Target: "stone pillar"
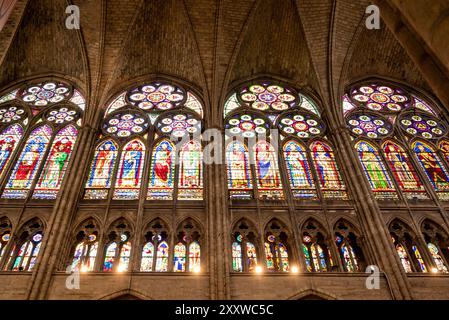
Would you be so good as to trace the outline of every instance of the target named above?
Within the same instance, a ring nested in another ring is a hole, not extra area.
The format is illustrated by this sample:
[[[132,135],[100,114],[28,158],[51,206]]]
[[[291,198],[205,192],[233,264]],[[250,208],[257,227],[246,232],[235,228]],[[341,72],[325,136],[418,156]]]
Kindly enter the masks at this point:
[[[409,282],[406,275],[402,269],[395,251],[387,228],[383,219],[378,205],[372,193],[354,150],[351,139],[346,127],[341,127],[334,131],[335,140],[339,150],[342,162],[342,166],[345,170],[348,182],[351,187],[352,195],[364,236],[367,242],[367,247],[369,247],[374,260],[379,268],[386,275],[394,299],[412,299]]]
[[[45,231],[44,239],[37,263],[31,279],[28,291],[28,299],[32,300],[37,299],[46,299],[48,290],[51,282],[52,275],[55,270],[63,250],[64,240],[70,231],[70,223],[74,214],[80,191],[83,187],[84,179],[84,175],[82,174],[90,163],[90,159],[86,155],[90,154],[91,149],[94,144],[96,136],[96,130],[89,126],[85,126],[80,130],[76,147],[59,195],[55,203],[50,220]]]

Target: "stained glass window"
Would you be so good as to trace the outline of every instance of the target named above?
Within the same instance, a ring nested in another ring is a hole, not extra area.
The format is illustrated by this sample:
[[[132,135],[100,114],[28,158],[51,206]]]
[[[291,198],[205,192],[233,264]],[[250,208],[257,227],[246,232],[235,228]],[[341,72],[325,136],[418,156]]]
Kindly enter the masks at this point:
[[[243,144],[238,141],[234,141],[227,145],[226,152],[227,169],[228,179],[228,186],[231,198],[237,198],[247,199],[252,198],[252,177],[249,162],[249,157],[247,149]]]
[[[396,113],[409,107],[411,100],[409,95],[401,89],[390,85],[365,84],[360,86],[354,87],[351,91],[350,96],[353,102],[372,110],[387,113]]]
[[[284,197],[282,189],[282,184],[280,179],[277,158],[277,154],[271,144],[265,141],[261,141],[254,146],[255,162],[259,199],[283,199]]]
[[[111,182],[113,171],[117,157],[118,152],[117,150],[117,146],[112,140],[103,141],[97,148],[90,168],[88,179],[86,183],[85,199],[107,199],[108,191],[111,186]]]
[[[41,242],[43,237],[41,233],[37,233],[32,236],[30,240],[28,240],[21,245],[19,250],[14,261],[12,268],[13,271],[31,271],[35,265],[39,252],[41,246]]]
[[[392,133],[393,129],[391,122],[384,117],[373,113],[363,112],[354,112],[349,114],[346,119],[349,130],[354,134],[358,136],[367,137],[373,139],[381,139],[386,137]]]
[[[401,190],[404,194],[406,198],[410,199],[415,198],[427,199],[428,197],[418,175],[415,170],[403,148],[391,141],[386,141],[383,146],[385,157]]]
[[[399,257],[402,265],[404,269],[404,271],[408,273],[412,272],[412,270],[410,262],[406,251],[402,245],[401,244],[397,244],[396,246],[396,250]]]
[[[25,122],[24,120],[26,119],[28,114],[27,113],[24,107],[21,106],[16,104],[7,104],[5,105],[0,107],[0,124],[9,125],[7,124],[12,124],[16,122]]]
[[[227,120],[225,126],[226,134],[230,136],[236,135],[241,136],[245,138],[252,138],[257,136],[255,135],[262,135],[266,134],[269,130],[270,126],[269,122],[257,113],[250,112],[246,112],[243,114],[235,113],[230,116]]]
[[[152,242],[147,242],[144,246],[142,252],[141,264],[140,271],[149,272],[153,271],[154,248],[154,246]]]
[[[277,240],[274,235],[269,235],[267,238],[268,241],[265,242],[265,247],[266,263],[268,271],[281,271],[285,272],[289,271],[289,261],[288,252],[287,248],[283,242]]]
[[[44,107],[52,103],[56,103],[61,102],[67,99],[71,94],[71,90],[68,85],[51,81],[31,86],[27,88],[21,92],[21,99],[26,103],[31,105],[35,107]]]
[[[418,247],[414,245],[413,247],[412,245],[412,249],[418,262],[418,264],[422,272],[427,272],[427,268],[426,267],[423,259],[420,253]]]
[[[347,199],[346,188],[339,171],[338,165],[337,165],[332,148],[328,145],[320,141],[316,141],[311,144],[310,148],[313,160],[320,184],[322,193],[325,198]]]
[[[172,200],[173,198],[174,177],[175,161],[175,149],[172,143],[167,140],[161,140],[153,149],[151,163],[149,187],[147,198],[149,200]]]
[[[96,234],[92,234],[87,237],[86,241],[82,241],[76,246],[74,255],[73,260],[71,266],[71,271],[79,271],[86,272],[94,270],[95,261],[98,249],[98,243]]]
[[[11,237],[11,232],[12,231],[8,230],[4,232],[3,233],[0,238],[0,259],[1,259],[3,255],[5,250],[4,250],[8,243]]]
[[[442,153],[447,164],[449,164],[449,141],[445,140],[441,140],[439,144],[439,148]]]
[[[257,257],[256,248],[254,244],[250,242],[246,242],[246,251],[247,261],[248,271],[254,271],[257,265]]]
[[[300,198],[317,199],[317,195],[312,173],[308,162],[305,148],[302,145],[295,141],[288,141],[283,148],[284,157],[286,164],[287,172],[292,192],[295,198]]]
[[[74,126],[70,125],[58,132],[54,140],[40,177],[36,186],[33,198],[42,199],[55,199],[58,193],[62,183],[76,140],[78,132]]]
[[[7,166],[22,137],[23,133],[23,128],[17,124],[13,124],[5,129],[0,136],[0,177],[2,177]]]
[[[433,148],[429,145],[423,142],[418,141],[413,143],[412,147],[414,151],[419,163],[430,181],[432,185],[437,192],[438,196],[442,199],[448,199],[449,197],[448,193],[449,189],[449,177],[447,172],[438,155],[434,152]]]
[[[22,199],[26,198],[29,189],[30,189],[46,151],[52,134],[52,130],[49,125],[44,125],[33,130],[28,138],[10,177],[5,188],[2,198]]]
[[[184,272],[186,267],[186,247],[183,243],[179,242],[174,248],[174,271],[177,272]]]
[[[400,127],[407,135],[412,136],[420,137],[426,139],[437,139],[442,137],[447,131],[446,126],[438,119],[432,116],[422,113],[418,113],[415,111],[412,111],[401,114],[398,122]]]
[[[114,137],[121,138],[126,138],[130,137],[135,134],[143,134],[147,129],[149,125],[147,118],[142,112],[133,110],[129,110],[125,112],[119,112],[109,116],[103,123],[102,130],[105,135],[110,135]]]
[[[309,236],[305,235],[303,238],[303,250],[307,269],[309,272],[313,272],[328,271],[328,265],[326,256],[325,252],[322,247]]]
[[[440,254],[440,250],[439,249],[436,245],[432,243],[428,243],[427,246],[431,255],[433,260],[436,267],[439,272],[447,273],[449,272],[445,262],[444,261],[444,260]]]
[[[181,88],[177,86],[164,83],[154,82],[156,83],[147,84],[131,90],[127,95],[129,101],[143,110],[154,110],[161,111],[173,109],[186,101],[186,92]]]
[[[180,162],[178,192],[178,200],[203,200],[203,183],[202,152],[200,142],[192,140],[184,145],[181,149],[180,154]]]
[[[117,174],[116,182],[113,199],[130,200],[138,199],[139,197],[142,174],[145,154],[145,146],[140,140],[136,139],[129,142],[123,147],[119,166]]]
[[[418,98],[419,97],[413,96],[414,104],[415,108],[420,109],[424,111],[428,112],[434,115],[435,116],[437,116],[436,112],[423,100]]]
[[[296,136],[304,139],[317,137],[318,136],[325,132],[325,125],[317,116],[307,113],[289,112],[291,113],[283,114],[278,124],[278,129],[279,127],[281,133],[286,136]]]
[[[117,247],[118,247],[116,242],[112,242],[107,246],[106,251],[103,267],[103,271],[109,272],[113,271],[113,267],[116,256]]]
[[[244,271],[243,270],[242,255],[242,248],[241,243],[240,243],[236,241],[232,243],[232,259],[233,271],[240,272]]]
[[[348,272],[355,272],[359,271],[359,263],[356,255],[352,246],[347,239],[346,239],[338,233],[336,235],[336,243],[339,250],[341,260],[345,271]]]
[[[162,241],[158,246],[157,252],[156,263],[156,272],[167,272],[168,270],[168,265],[169,247],[166,241]]]
[[[201,251],[199,243],[197,241],[193,241],[189,246],[189,271],[191,272],[195,272],[200,270],[200,263]]]
[[[358,155],[367,178],[372,190],[374,193],[376,198],[381,199],[397,199],[397,195],[390,177],[378,152],[376,148],[372,145],[365,141],[361,141],[356,144],[356,148],[358,152]]]
[[[120,272],[124,272],[128,271],[131,253],[131,243],[129,242],[127,242],[122,245],[120,252],[118,270]]]

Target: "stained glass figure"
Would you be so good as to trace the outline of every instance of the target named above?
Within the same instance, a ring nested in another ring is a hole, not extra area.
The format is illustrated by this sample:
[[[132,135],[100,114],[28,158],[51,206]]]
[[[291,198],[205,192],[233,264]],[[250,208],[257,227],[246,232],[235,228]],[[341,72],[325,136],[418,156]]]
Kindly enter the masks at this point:
[[[247,263],[248,271],[254,271],[257,265],[257,255],[256,248],[254,244],[250,242],[246,242],[246,251]]]
[[[111,135],[115,137],[122,138],[127,138],[134,134],[143,134],[147,129],[149,125],[146,116],[140,112],[134,111],[128,110],[130,111],[116,113],[110,116],[103,124],[103,133],[106,135]]]
[[[62,183],[76,140],[78,132],[74,126],[69,125],[58,132],[54,140],[40,177],[36,186],[33,198],[40,199],[56,199],[58,193]]]
[[[413,143],[412,147],[419,162],[421,166],[434,188],[438,192],[444,192],[449,190],[449,176],[440,159],[431,146],[421,141],[418,141]],[[445,194],[439,194],[439,196],[446,198]]]
[[[149,187],[147,198],[149,200],[172,200],[173,198],[174,177],[175,161],[175,149],[173,144],[167,140],[161,140],[153,149],[151,163]]]
[[[439,272],[447,273],[449,272],[448,269],[444,260],[440,254],[440,250],[439,249],[436,245],[432,243],[428,243],[427,246],[431,255],[433,260],[436,267]]]
[[[364,171],[372,190],[375,194],[375,197],[379,199],[397,199],[397,197],[393,184],[389,175],[384,165],[376,148],[372,145],[365,141],[361,141],[356,144],[356,149]]]
[[[121,248],[119,258],[118,271],[120,272],[124,272],[128,271],[131,253],[131,243],[129,242],[127,242],[123,244]]]
[[[344,264],[345,270],[349,272],[353,272],[357,271],[357,261],[354,254],[353,249],[349,244],[345,243],[340,248]]]
[[[39,167],[47,149],[52,134],[52,130],[49,125],[44,125],[33,130],[28,138],[10,177],[6,185],[2,198],[25,199],[37,173]]]
[[[276,270],[276,266],[275,265],[273,252],[272,252],[270,243],[266,242],[265,243],[264,245],[265,251],[266,264],[267,270],[272,271]]]
[[[106,140],[97,147],[91,165],[88,179],[86,183],[85,199],[106,199],[111,183],[112,176],[118,153],[116,144],[111,140]]]
[[[254,109],[262,111],[275,112],[280,112],[296,106],[299,104],[299,97],[295,90],[284,86],[272,83],[268,81],[261,81],[260,83],[252,85],[246,85],[240,88],[237,96],[241,103],[249,105]]]
[[[144,246],[142,252],[141,264],[140,271],[146,272],[150,272],[153,271],[154,248],[154,246],[152,242],[147,242]]]
[[[112,272],[113,270],[114,260],[115,262],[117,249],[118,246],[116,242],[111,242],[107,247],[104,262],[103,267],[103,271],[108,272]]]
[[[352,133],[358,136],[367,137],[373,139],[381,139],[386,137],[393,132],[393,128],[392,124],[388,120],[381,116],[374,114],[364,112],[362,113],[358,112],[354,112],[347,116],[346,120],[348,127]]]
[[[304,147],[296,141],[293,140],[286,143],[283,148],[284,157],[291,189],[294,197],[299,198],[317,199],[317,197],[315,185],[308,161],[306,151]]]
[[[439,143],[439,148],[442,153],[447,164],[449,164],[449,141],[447,140],[441,140]]]
[[[191,140],[182,147],[180,153],[178,187],[178,200],[203,200],[203,166],[201,144],[197,141]]]
[[[186,271],[186,246],[181,242],[174,247],[174,271],[177,272],[182,272]]]
[[[265,141],[260,141],[254,146],[255,162],[257,180],[257,184],[259,196],[260,199],[283,199],[282,183],[280,179],[276,153],[271,144]]]
[[[447,131],[447,130],[443,123],[435,117],[421,113],[417,113],[414,111],[401,114],[399,120],[399,124],[403,131],[410,136],[421,137],[427,139],[437,139],[443,136]]]
[[[17,124],[13,124],[1,132],[0,137],[0,177],[3,176],[6,168],[23,135],[23,128]]]
[[[158,246],[157,252],[156,263],[156,272],[167,272],[168,270],[168,265],[169,247],[166,241],[162,241]]]
[[[404,271],[408,273],[413,272],[411,266],[407,253],[403,246],[401,244],[397,244],[396,246],[396,250],[399,257],[402,265],[404,269]]]
[[[71,266],[71,271],[79,271],[86,272],[94,270],[95,261],[98,250],[98,243],[96,235],[93,234],[88,237],[87,241],[83,241],[78,244],[75,249],[74,255]]]
[[[80,114],[73,107],[63,106],[64,107],[59,107],[53,108],[46,112],[45,119],[51,123],[58,125],[63,125],[68,123],[75,122],[80,118]]]
[[[249,162],[249,157],[247,148],[240,141],[234,141],[229,143],[226,149],[226,156],[228,180],[228,186],[231,198],[237,198],[248,199],[252,198],[252,177]]]
[[[194,241],[190,243],[189,248],[189,271],[191,272],[195,272],[200,270],[201,252],[200,246],[198,242]]]
[[[419,266],[422,272],[427,272],[427,268],[426,267],[423,259],[420,253],[418,248],[416,246],[412,246],[412,249],[414,253],[417,260]]]
[[[143,85],[130,91],[127,95],[128,101],[143,110],[150,110],[163,111],[172,109],[181,105],[186,101],[187,93],[180,87],[173,85],[164,83],[154,82],[154,83]]]
[[[21,99],[26,103],[35,107],[43,107],[48,105],[51,103],[56,103],[61,102],[69,98],[71,94],[71,89],[68,85],[60,83],[50,81],[30,86],[26,88],[20,92]]]
[[[292,112],[290,113],[281,115],[281,118],[278,125],[279,129],[283,135],[288,136],[296,136],[303,139],[311,138],[316,137],[324,133],[325,129],[325,125],[317,116],[309,114],[304,112],[300,113],[296,112]]]
[[[238,272],[242,272],[243,270],[243,264],[242,251],[242,247],[240,242],[235,241],[232,245],[232,257],[233,271]]]
[[[287,248],[283,242],[277,240],[274,235],[269,235],[265,244],[266,266],[269,271],[281,271],[285,272],[289,271],[289,261],[288,252]]]
[[[235,114],[230,116],[227,120],[225,126],[226,134],[231,136],[236,135],[242,136],[246,138],[251,138],[257,135],[265,135],[269,131],[270,125],[268,121],[261,116],[255,113],[247,112],[243,114]]]
[[[41,233],[37,233],[32,236],[30,240],[28,240],[21,245],[19,250],[16,256],[12,267],[12,271],[32,271],[37,259],[41,245],[41,242],[43,237]]]
[[[27,116],[27,113],[23,107],[13,104],[7,104],[1,107],[0,108],[0,124],[6,124],[4,125],[11,124],[17,122],[23,121]]]
[[[127,143],[123,148],[117,174],[116,182],[113,199],[130,200],[138,199],[139,195],[145,154],[145,146],[140,140],[136,139]]]
[[[318,141],[314,141],[310,146],[315,169],[317,173],[321,188],[324,198],[343,199],[348,199],[345,185],[341,176],[332,148],[324,142]]]
[[[156,124],[157,129],[163,134],[169,136],[176,138],[181,138],[187,135],[198,135],[201,131],[201,121],[194,115],[190,113],[184,112],[179,112],[175,113],[171,113],[158,120]]]
[[[410,106],[411,98],[408,94],[401,89],[396,87],[383,85],[370,84],[354,87],[351,91],[350,96],[353,102],[371,110],[387,113],[396,113],[409,107]]]
[[[401,190],[404,194],[406,198],[411,199],[416,197],[418,198],[427,199],[428,197],[418,175],[415,170],[403,148],[391,141],[386,141],[383,146],[385,157]]]

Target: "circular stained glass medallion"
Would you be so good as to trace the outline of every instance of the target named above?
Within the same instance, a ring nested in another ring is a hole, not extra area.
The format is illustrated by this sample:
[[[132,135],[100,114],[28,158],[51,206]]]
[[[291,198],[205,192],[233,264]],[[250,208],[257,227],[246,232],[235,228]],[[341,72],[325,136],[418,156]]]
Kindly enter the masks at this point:
[[[447,131],[446,127],[439,119],[424,113],[408,112],[401,115],[398,122],[402,130],[407,134],[411,136],[421,137],[427,139],[436,139],[444,136]]]
[[[269,133],[270,126],[268,120],[257,114],[248,112],[241,114],[235,114],[229,117],[225,125],[226,133],[229,135],[241,135],[246,138],[254,137],[257,135],[261,135]]]
[[[67,123],[74,122],[80,117],[79,113],[73,107],[69,106],[63,106],[59,107],[53,108],[46,112],[45,118],[50,122],[58,125],[62,125]]]
[[[24,108],[20,106],[16,105],[5,105],[0,108],[0,123],[8,124],[11,123],[17,122],[23,120],[27,115],[27,114]]]
[[[281,116],[281,117],[278,123],[279,130],[281,130],[281,133],[285,135],[291,136],[291,135],[306,139],[311,138],[322,135],[325,131],[325,125],[319,118],[314,115],[303,112],[292,112]]]
[[[411,99],[407,93],[400,89],[392,86],[372,84],[355,86],[351,91],[350,96],[353,102],[368,109],[385,113],[397,113],[409,107]]]
[[[388,120],[381,116],[377,115],[373,113],[366,113],[356,112],[349,115],[346,119],[347,125],[352,133],[358,136],[362,136],[374,139],[381,139],[389,135],[393,132],[393,128],[392,124]]]
[[[186,101],[187,95],[185,90],[175,85],[155,82],[156,83],[147,84],[136,88],[127,93],[127,98],[129,102],[143,110],[164,111],[173,109],[178,107]]]
[[[247,104],[251,106],[251,108],[262,111],[273,112],[281,112],[294,107],[298,105],[300,99],[298,94],[292,89],[282,85],[276,84],[267,81],[241,87],[238,93],[238,98],[243,104]]]
[[[7,233],[2,236],[2,241],[5,242],[9,241],[10,239],[10,235],[11,237],[10,233]]]
[[[109,117],[103,122],[103,130],[104,134],[108,135],[112,135],[121,138],[126,138],[134,134],[142,134],[149,126],[146,115],[134,110],[130,110],[126,111],[123,111],[113,114]]]
[[[171,135],[177,138],[180,138],[187,134],[193,135],[201,133],[202,121],[198,119],[196,115],[186,112],[175,112],[164,116],[164,117],[157,120],[156,126],[159,132],[164,135]]]
[[[64,101],[71,97],[72,91],[69,85],[51,81],[33,85],[27,87],[21,91],[20,96],[23,101],[28,104],[35,107],[44,107],[50,104]]]
[[[42,239],[42,234],[38,234],[40,233],[36,234],[32,237],[32,240],[35,242],[40,242]]]

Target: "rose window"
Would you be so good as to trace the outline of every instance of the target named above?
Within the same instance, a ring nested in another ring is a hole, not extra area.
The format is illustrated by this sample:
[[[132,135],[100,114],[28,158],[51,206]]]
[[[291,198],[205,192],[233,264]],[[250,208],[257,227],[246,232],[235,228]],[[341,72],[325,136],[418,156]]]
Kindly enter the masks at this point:
[[[387,86],[367,85],[363,85],[352,90],[351,95],[353,102],[357,103],[371,110],[375,111],[391,113],[396,113],[407,108],[411,101],[410,96],[400,89]]]
[[[19,121],[26,117],[26,115],[27,115],[23,107],[13,105],[9,106],[5,106],[1,108],[0,109],[0,122],[3,123],[10,123]]]
[[[359,136],[363,136],[374,139],[381,138],[388,136],[393,130],[392,124],[386,119],[380,116],[374,114],[362,113],[352,113],[347,119],[347,123],[350,130],[354,134]]]
[[[278,85],[267,83],[257,84],[243,87],[240,91],[238,95],[239,100],[243,103],[251,106],[251,108],[262,111],[275,112],[280,112],[296,106],[298,103],[298,94],[291,89]]]
[[[57,103],[68,99],[71,93],[69,86],[60,83],[52,82],[48,82],[42,84],[30,86],[23,90],[21,94],[21,97],[24,102],[33,106],[40,107],[46,106],[51,103]]]
[[[268,132],[270,126],[267,120],[256,114],[244,113],[246,114],[237,114],[229,118],[225,126],[226,132],[235,135],[241,135],[246,138],[253,137],[257,134],[264,134]]]
[[[309,114],[303,113],[300,114],[296,113],[292,113],[284,116],[282,118],[279,122],[278,126],[282,133],[286,135],[295,135],[300,138],[310,138],[321,135],[323,132],[324,134],[325,127],[322,121],[318,118]]]
[[[148,122],[145,115],[135,111],[128,111],[115,114],[104,122],[103,126],[103,130],[105,134],[114,135],[121,138],[126,138],[134,134],[140,134],[144,132],[148,127]]]
[[[437,119],[431,116],[420,113],[409,112],[404,114],[400,117],[399,124],[402,129],[409,135],[416,136],[428,139],[434,139],[442,137],[446,133],[446,129],[444,125]]]
[[[187,133],[191,134],[200,133],[201,129],[201,121],[199,120],[193,115],[189,113],[175,113],[169,115],[158,121],[157,126],[158,130],[163,134],[168,135],[172,135],[176,137],[183,137]]]
[[[154,110],[163,111],[172,109],[179,106],[185,102],[187,95],[185,91],[177,86],[158,83],[153,83],[153,84],[141,86],[129,92],[127,96],[129,101],[143,110]]]

